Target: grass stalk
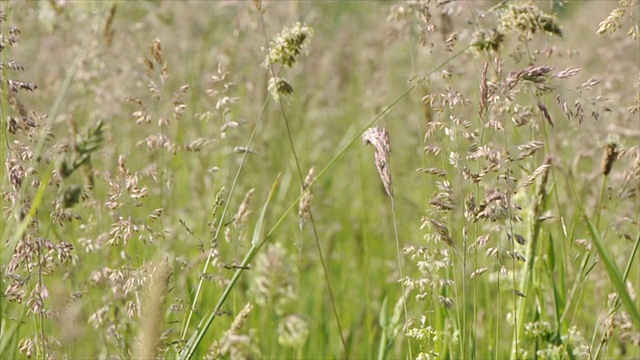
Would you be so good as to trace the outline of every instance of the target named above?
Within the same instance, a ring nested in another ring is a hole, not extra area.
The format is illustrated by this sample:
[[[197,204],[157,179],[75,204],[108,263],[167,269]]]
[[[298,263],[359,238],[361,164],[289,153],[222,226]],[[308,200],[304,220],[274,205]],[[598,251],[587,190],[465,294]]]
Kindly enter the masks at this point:
[[[625,284],[632,268],[632,265],[640,247],[640,232],[637,236],[626,267],[624,272],[622,275],[622,282]],[[620,293],[617,293],[614,301],[610,307],[607,317],[613,316],[614,313],[619,309],[621,300]],[[605,334],[603,334],[593,359],[598,359],[601,351],[607,340],[605,337]],[[594,335],[595,337],[595,330]]]
[[[248,156],[248,152],[245,152],[234,178],[221,214],[212,241],[217,241],[229,207],[230,201],[234,193]],[[200,277],[192,303],[182,330],[181,339],[184,340],[186,336],[198,299],[204,283],[204,279]],[[246,147],[250,148],[255,136],[264,116],[269,100],[268,96],[264,102],[259,116],[255,126],[254,126]],[[202,273],[207,273],[209,261],[206,261],[203,267]],[[214,250],[212,247],[209,251],[207,258],[208,260],[212,255]],[[239,269],[234,275],[239,277],[243,269]],[[223,294],[223,295],[226,300],[226,295]],[[235,284],[233,280],[231,284]],[[255,249],[256,252],[260,249]],[[251,260],[255,254],[249,260]]]
[[[76,57],[72,63],[56,96],[54,103],[49,112],[49,116],[46,124],[43,128],[34,151],[34,157],[40,161],[44,149],[44,145],[48,134],[51,130],[53,123],[59,112],[66,95],[67,95],[71,82],[75,75],[80,62],[85,55],[82,51]],[[11,226],[3,226],[4,230],[0,244],[4,244],[1,259],[4,264],[6,260],[4,249],[12,247],[24,234],[33,217],[37,211],[47,186],[48,186],[51,175],[54,168],[54,163],[51,163],[40,182],[40,186],[35,200],[32,205],[27,216],[22,220],[13,234],[12,239],[8,239],[12,230]],[[7,139],[6,127],[2,124],[3,133]],[[3,81],[3,92],[7,84]]]
[[[402,297],[402,303],[405,320],[405,324],[402,327],[403,333],[406,333],[407,328],[409,325],[409,319],[407,307],[407,297],[408,297],[405,286],[405,280],[402,263],[402,256],[401,258],[402,250],[400,244],[398,232],[398,227],[396,213],[396,205],[394,196],[390,196],[390,202],[392,214],[393,227],[394,231],[394,236],[396,247],[397,255],[398,269],[400,277],[400,281],[402,292],[401,299]],[[412,353],[411,338],[405,336],[406,337],[408,354],[409,358],[411,359],[413,358]]]
[[[273,198],[280,182],[281,176],[279,175],[275,182],[274,182],[263,207],[255,227],[250,249],[245,256],[240,265],[236,270],[228,285],[227,285],[215,306],[209,310],[208,315],[201,320],[196,330],[180,353],[178,357],[181,360],[191,359],[196,353],[203,338],[213,321],[218,315],[223,305],[243,273],[249,266],[251,262],[256,255],[269,238],[269,234],[262,239],[262,228],[264,224],[264,218],[267,212],[269,204]]]
[[[312,232],[322,268],[325,282],[328,292],[333,313],[338,329],[340,339],[343,346],[345,357],[349,358],[349,350],[346,342],[336,303],[329,276],[329,272],[324,257],[313,215],[313,210],[309,208],[309,220],[312,230]],[[285,110],[282,97],[278,97],[277,101],[286,131],[286,135],[295,164],[302,194],[305,190],[305,179],[301,167],[298,154],[293,140],[293,136],[291,131],[288,117]],[[264,13],[260,11],[260,22],[265,43],[265,47],[269,52],[269,47],[264,18]],[[273,64],[269,64],[269,70],[273,79],[277,77]]]
[[[622,303],[636,326],[640,328],[640,311],[636,306],[625,286],[625,278],[620,272],[613,258],[607,249],[601,236],[596,227],[588,217],[584,214],[584,219],[587,224],[590,236],[600,256],[600,258],[610,279],[614,285],[617,291],[617,295],[622,301]],[[637,253],[638,247],[640,240],[636,239],[632,255]],[[627,268],[629,269],[631,264],[633,261],[633,257],[630,257]]]

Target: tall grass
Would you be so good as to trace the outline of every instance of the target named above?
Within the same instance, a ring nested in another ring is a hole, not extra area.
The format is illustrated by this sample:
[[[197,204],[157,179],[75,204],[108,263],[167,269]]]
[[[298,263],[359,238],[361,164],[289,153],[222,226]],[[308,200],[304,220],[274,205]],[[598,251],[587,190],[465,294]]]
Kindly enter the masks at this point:
[[[534,1],[530,2],[430,1],[388,2],[4,2],[1,9],[2,145],[0,348],[1,358],[457,358],[636,358],[640,356],[638,280],[640,164],[640,60],[638,52],[638,1],[615,2]]]

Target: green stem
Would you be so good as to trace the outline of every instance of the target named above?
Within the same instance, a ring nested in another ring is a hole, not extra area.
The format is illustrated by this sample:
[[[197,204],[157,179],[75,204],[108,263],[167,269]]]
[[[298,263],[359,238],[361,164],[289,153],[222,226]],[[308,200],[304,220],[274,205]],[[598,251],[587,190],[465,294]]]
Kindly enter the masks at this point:
[[[218,238],[224,223],[224,219],[228,210],[231,198],[235,191],[236,186],[247,159],[249,153],[245,152],[232,184],[219,221],[212,241],[216,241]],[[184,340],[198,300],[204,282],[204,278],[200,278],[190,310],[182,330],[181,339]],[[250,148],[258,128],[264,116],[269,99],[268,96],[264,102],[263,106],[255,126],[254,126],[246,147]],[[210,262],[206,260],[202,273],[206,273]],[[213,255],[214,248],[211,248],[207,257],[208,260]],[[239,276],[238,272],[235,273]]]
[[[207,318],[201,321],[196,332],[190,339],[184,349],[179,355],[179,359],[189,359],[195,354],[196,348],[201,341],[207,329],[210,325],[215,317],[216,313],[215,309],[219,310],[242,273],[245,267],[249,265],[264,242],[268,240],[284,221],[287,216],[299,202],[300,198],[305,194],[302,191],[276,221],[265,237],[264,241],[257,245],[253,244],[242,263],[240,268],[234,274],[231,281],[223,293],[213,312]],[[387,106],[354,136],[351,141],[342,148],[317,175],[316,177],[308,186],[313,186],[347,151],[356,141],[360,139],[362,133],[376,122],[415,88],[418,84],[414,84],[407,89]],[[428,73],[427,76],[439,70],[452,60],[468,50],[470,45],[452,56]],[[189,320],[185,326],[182,337],[184,339],[188,326],[188,322],[191,318],[203,281],[201,278],[198,288],[189,316]],[[263,117],[268,101],[268,97],[264,104],[259,118],[248,143],[252,143],[257,128]],[[243,168],[247,155],[245,154],[232,185],[229,197],[232,195],[239,177],[240,173]],[[229,201],[227,201],[220,219],[223,219],[226,213]],[[214,238],[216,239],[219,233],[218,229]],[[208,265],[208,261],[205,265],[205,271]],[[220,224],[224,223],[220,220]]]
[[[312,211],[309,208],[309,220],[311,227],[324,276],[333,312],[337,325],[340,339],[343,345],[345,357],[348,359],[349,352],[344,335],[333,292],[330,281],[328,269],[326,265]],[[295,163],[300,183],[301,193],[304,194],[305,186],[304,182],[305,180],[302,172],[298,155],[294,144],[291,130],[289,124],[288,118],[284,108],[282,97],[279,97],[277,100],[286,130],[287,136]],[[267,38],[263,12],[261,12],[260,17],[265,43],[265,47],[269,52],[269,46]],[[272,76],[275,80],[276,74],[272,63],[269,67]]]
[[[183,351],[178,355],[180,360],[191,359],[195,353],[207,330],[221,309],[226,300],[242,274],[251,262],[260,249],[266,241],[266,237],[265,240],[256,245],[252,245],[249,251],[238,268],[213,309],[209,311],[209,315],[201,320],[194,336],[189,339]]]
[[[234,274],[230,282],[227,286],[213,309],[209,313],[209,315],[201,320],[196,331],[187,343],[185,347],[179,355],[179,359],[183,360],[192,358],[208,329],[222,308],[223,305],[242,274],[248,267],[255,256],[270,237],[271,233],[265,236],[264,240],[260,241],[261,233],[265,215],[269,204],[273,197],[280,182],[280,177],[279,175],[272,187],[270,192],[261,212],[256,225],[251,243],[252,245],[239,267]]]
[[[402,327],[406,334],[407,327],[409,324],[408,312],[406,302],[407,296],[405,287],[404,283],[405,279],[403,273],[402,261],[401,256],[401,249],[399,239],[397,222],[396,213],[396,209],[395,198],[392,196],[390,196],[392,215],[393,224],[394,232],[394,237],[396,245],[398,266],[400,277],[400,281],[402,292],[401,296],[402,298],[402,302],[405,319],[405,326]],[[411,340],[408,336],[407,341],[409,358],[413,358],[412,353],[411,344]]]

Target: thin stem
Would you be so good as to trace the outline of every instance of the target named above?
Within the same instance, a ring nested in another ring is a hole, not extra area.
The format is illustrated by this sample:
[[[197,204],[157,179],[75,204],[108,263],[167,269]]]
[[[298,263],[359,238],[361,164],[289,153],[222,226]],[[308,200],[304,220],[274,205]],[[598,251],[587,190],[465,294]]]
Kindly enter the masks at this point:
[[[600,222],[602,211],[604,200],[606,189],[606,185],[608,177],[609,176],[605,174],[603,177],[602,184],[600,190],[600,195],[599,197],[598,204],[596,212],[596,228],[598,228]]]
[[[344,338],[343,331],[331,285],[328,270],[322,251],[317,230],[313,216],[313,212],[310,208],[309,213],[309,222],[311,226],[320,261],[323,269],[324,276],[331,302],[332,308],[337,325],[341,341],[343,345],[345,353],[345,357],[348,358],[348,350],[346,342]],[[282,117],[285,124],[287,135],[296,166],[302,192],[304,192],[304,176],[302,173],[301,168],[291,132],[287,115],[286,114],[282,100],[278,98],[278,101]],[[272,69],[271,69],[273,77],[275,74]]]
[[[512,349],[511,358],[513,359],[517,358],[520,336],[522,332],[525,303],[524,298],[518,298],[516,290],[518,289],[513,289],[513,293],[512,297],[514,306],[514,328]],[[505,179],[507,202],[508,224],[509,230],[508,230],[512,237],[514,236],[512,205],[512,199],[510,185],[510,164],[507,160],[506,164]],[[515,287],[517,283],[516,270],[516,260],[513,254],[515,251],[515,239],[510,240],[512,256],[511,254],[512,276],[513,287]],[[526,289],[529,283],[529,276],[527,275],[525,269],[525,274],[520,285],[520,291],[525,294],[528,293]],[[505,128],[504,135],[504,149],[508,148],[508,138]],[[527,263],[532,269],[533,263],[532,259],[527,258]]]
[[[334,296],[330,282],[329,274],[320,244],[317,233],[313,218],[313,214],[310,210],[309,215],[309,219],[312,226],[313,231],[314,235],[316,241],[315,242],[319,257],[323,270],[324,275],[327,288],[331,302],[332,308],[337,325],[341,341],[344,348],[345,354],[345,358],[349,359],[348,358],[349,353],[345,338],[344,337],[342,327],[338,314]]]
[[[77,70],[78,66],[87,51],[83,51],[77,55],[66,74],[62,84],[49,114],[47,122],[42,128],[41,134],[34,151],[34,158],[39,161],[44,150],[44,145],[53,124],[59,112],[72,80]],[[19,225],[17,230],[13,230],[10,226],[3,226],[2,241],[4,243],[6,238],[7,245],[2,249],[8,248],[24,235],[31,220],[37,210],[45,189],[48,185],[49,180],[55,164],[52,162],[40,183],[40,185],[36,199],[40,199],[33,202],[29,212],[29,216],[25,217]],[[23,197],[25,188],[24,184],[20,191]],[[5,81],[3,81],[3,91],[7,91]],[[8,143],[8,136],[6,130],[4,134],[5,139]],[[11,234],[14,239],[8,239]],[[7,109],[4,104],[2,109]],[[2,100],[3,105],[5,100]]]
[[[245,152],[235,176],[221,214],[212,241],[216,241],[218,238],[224,223],[224,219],[228,210],[231,198],[235,191],[241,173],[244,168],[249,152]],[[204,277],[200,277],[194,298],[181,334],[181,340],[184,340],[198,300],[204,281]],[[246,147],[250,148],[258,128],[261,123],[264,116],[269,99],[270,98],[266,97],[256,124],[253,129]],[[214,249],[213,246],[209,251],[202,272],[203,273],[207,272],[210,261],[207,260],[213,255]]]
[[[463,227],[462,242],[462,253],[461,257],[463,270],[462,273],[462,316],[460,330],[461,334],[459,344],[461,357],[466,359],[466,346],[465,346],[467,335],[467,284],[467,259],[468,236],[466,227],[466,223]],[[460,198],[463,202],[465,198],[464,184],[461,180],[458,184],[458,189]],[[456,143],[458,147],[457,152],[462,154],[461,143],[459,136],[460,132],[456,131]],[[475,286],[476,282],[474,282],[474,301],[473,305],[474,321],[474,331],[476,324],[475,315],[476,311],[475,300]],[[464,175],[460,166],[457,166],[458,174],[459,179],[463,179]],[[460,215],[463,220],[465,217],[464,210],[464,206],[459,206]],[[450,225],[453,225],[452,219],[449,219]],[[477,165],[479,166],[479,161],[477,161]],[[478,186],[476,183],[476,190]]]
[[[629,260],[626,267],[621,280],[625,283],[631,271],[633,262],[636,257],[638,250],[640,247],[640,233],[636,238],[633,249],[630,255]],[[616,293],[616,296],[610,309],[609,313],[607,317],[613,316],[614,312],[620,307],[620,297],[619,293]],[[599,345],[595,355],[594,354],[594,359],[598,359],[601,349],[606,343],[605,334],[603,334]],[[594,337],[596,333],[594,330]]]
[[[187,359],[192,357],[196,350],[194,345],[199,343],[202,339],[206,330],[210,325],[215,317],[217,309],[221,308],[222,305],[247,265],[251,262],[260,248],[267,240],[271,238],[287,216],[298,203],[304,192],[301,192],[276,221],[267,233],[264,240],[257,245],[252,247],[247,254],[240,267],[236,272],[222,295],[213,311],[208,318],[201,320],[198,327],[198,331],[187,343],[183,351],[178,358],[183,359]],[[417,83],[408,88],[386,107],[357,133],[348,144],[341,149],[318,174],[315,178],[308,186],[312,186],[316,182],[334,165],[361,136],[363,133],[383,116],[414,89],[417,87]],[[266,98],[256,125],[253,130],[249,141],[247,147],[250,147],[256,132],[258,126],[263,118],[269,98]],[[228,199],[233,193],[240,174],[244,166],[247,157],[247,153],[245,153],[231,188]],[[469,46],[458,52],[428,73],[427,76],[437,71],[443,67],[449,62],[460,55],[469,48]],[[190,310],[189,321],[195,308],[196,301],[202,285],[203,279],[201,279],[198,286],[196,297]],[[229,201],[227,201],[220,219],[222,220],[227,210]],[[219,234],[219,227],[214,237],[215,240]],[[184,329],[182,339],[184,340],[186,331]],[[204,265],[207,270],[208,263]],[[220,224],[224,223],[220,220]],[[184,326],[187,328],[188,324]]]
[[[39,343],[37,354],[38,359],[45,359],[46,350],[44,328],[43,309],[39,309],[36,315],[34,311],[34,323],[36,323],[36,326]],[[38,260],[37,277],[38,277],[37,284],[37,290],[33,291],[34,296],[39,297],[42,301],[41,294],[43,283],[42,272],[43,274],[42,263],[42,247],[40,243],[37,247],[37,256]],[[40,239],[35,241],[41,241]]]
[[[256,245],[254,243],[238,268],[213,309],[210,311],[208,316],[202,319],[199,325],[195,336],[191,337],[180,354],[179,359],[191,359],[195,353],[197,347],[196,344],[199,344],[203,338],[206,331],[216,317],[221,308],[224,303],[242,274],[256,255],[267,239],[266,237],[265,240]]]
[[[402,290],[402,300],[403,308],[405,319],[405,325],[403,328],[406,333],[406,328],[409,324],[408,310],[407,309],[406,300],[407,296],[404,282],[405,280],[403,273],[402,261],[401,256],[401,249],[399,239],[397,222],[396,213],[396,209],[395,198],[392,196],[390,196],[392,215],[394,233],[394,237],[396,245],[397,255],[398,268],[400,276],[400,282]],[[406,337],[408,346],[408,350],[409,358],[413,358],[412,354],[411,345],[411,341],[410,337]]]
[[[348,360],[349,353],[346,341],[344,337],[343,331],[334,296],[330,281],[328,269],[323,255],[318,234],[313,215],[313,211],[309,208],[309,221],[311,225],[315,242],[322,268],[334,315],[338,328],[339,335],[344,348],[345,356]],[[304,193],[305,187],[304,180],[304,176],[302,172],[298,155],[295,146],[287,115],[283,103],[282,96],[277,99],[284,124],[286,129],[287,137],[295,163],[300,183],[301,192]],[[265,43],[265,47],[268,51],[269,47],[263,13],[261,11],[260,17]],[[272,63],[270,64],[269,69],[273,78],[276,79],[276,74]]]

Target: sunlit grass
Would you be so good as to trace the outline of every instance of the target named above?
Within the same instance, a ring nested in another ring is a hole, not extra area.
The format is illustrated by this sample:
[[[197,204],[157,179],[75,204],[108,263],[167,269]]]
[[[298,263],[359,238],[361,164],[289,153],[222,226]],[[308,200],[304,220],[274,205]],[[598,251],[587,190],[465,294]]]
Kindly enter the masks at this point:
[[[640,59],[630,51],[639,41],[625,33],[638,19],[637,2],[619,19],[607,14],[624,3],[543,1],[499,6],[491,2],[412,3],[400,2],[264,2],[259,10],[254,2],[140,2],[124,3],[96,2],[3,2],[2,34],[6,39],[20,27],[19,41],[1,51],[3,65],[14,59],[24,70],[7,65],[2,68],[2,218],[0,357],[132,358],[141,356],[211,358],[587,358],[638,358],[638,193],[640,157],[638,107]],[[383,161],[390,175],[387,179],[360,135],[373,126],[388,129],[391,155]],[[266,51],[294,33],[306,28],[313,29],[295,60]],[[297,214],[304,185],[313,194],[304,228]],[[268,85],[271,77],[282,77],[294,92],[271,94]],[[12,93],[8,79],[28,82]],[[557,14],[563,37],[558,35],[551,13]],[[312,166],[315,179],[303,185]],[[39,89],[26,92],[31,82]]]

